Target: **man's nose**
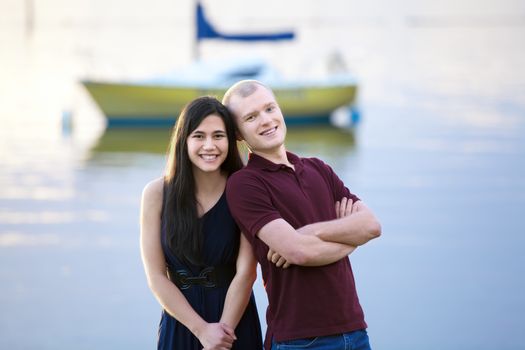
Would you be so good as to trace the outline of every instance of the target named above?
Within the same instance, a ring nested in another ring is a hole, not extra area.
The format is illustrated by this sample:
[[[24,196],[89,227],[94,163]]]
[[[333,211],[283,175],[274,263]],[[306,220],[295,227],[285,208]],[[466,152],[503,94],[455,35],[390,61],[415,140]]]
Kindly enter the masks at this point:
[[[260,114],[260,120],[262,124],[265,124],[271,121],[271,117],[268,113],[264,112]]]

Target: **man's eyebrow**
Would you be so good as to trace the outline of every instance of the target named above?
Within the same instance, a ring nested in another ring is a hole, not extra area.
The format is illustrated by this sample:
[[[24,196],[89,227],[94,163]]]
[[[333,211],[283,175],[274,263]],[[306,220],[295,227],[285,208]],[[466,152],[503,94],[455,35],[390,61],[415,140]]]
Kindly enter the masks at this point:
[[[256,110],[252,110],[254,111],[251,111],[242,116],[242,119],[244,119],[248,117],[253,115],[257,115],[259,112]]]
[[[244,119],[252,115],[256,115],[260,113],[258,110],[253,110],[253,111],[246,113],[243,117],[242,115],[242,119]],[[270,106],[275,106],[276,104],[276,102],[272,101],[269,102],[263,105],[261,109],[263,110],[269,107]]]

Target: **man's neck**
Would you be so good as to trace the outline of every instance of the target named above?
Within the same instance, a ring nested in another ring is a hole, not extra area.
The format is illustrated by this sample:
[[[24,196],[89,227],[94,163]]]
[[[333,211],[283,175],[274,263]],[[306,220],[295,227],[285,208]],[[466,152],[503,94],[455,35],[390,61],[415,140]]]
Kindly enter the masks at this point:
[[[282,144],[282,146],[275,150],[267,151],[261,151],[257,150],[252,152],[263,158],[276,164],[283,164],[293,168],[293,166],[288,159],[285,147]]]

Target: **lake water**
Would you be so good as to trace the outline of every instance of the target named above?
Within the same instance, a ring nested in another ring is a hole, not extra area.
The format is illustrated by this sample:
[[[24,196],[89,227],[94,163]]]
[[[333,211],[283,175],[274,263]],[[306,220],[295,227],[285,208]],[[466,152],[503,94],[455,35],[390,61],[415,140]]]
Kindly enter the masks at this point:
[[[208,16],[224,31],[294,28],[298,35],[295,43],[246,45],[215,42],[203,42],[200,48],[202,58],[231,57],[247,53],[260,55],[274,61],[285,75],[321,74],[325,59],[337,50],[359,78],[362,121],[354,135],[335,129],[290,129],[288,149],[305,155],[322,157],[375,212],[383,224],[383,236],[356,251],[351,258],[374,349],[523,349],[522,331],[525,321],[524,233],[525,189],[525,4],[521,1],[374,1],[363,3],[342,0],[281,2],[228,0],[220,2],[204,1]],[[183,66],[192,60],[192,1],[55,0],[33,1],[2,0],[0,10],[0,349],[154,349],[160,308],[147,287],[140,259],[138,221],[140,194],[145,183],[162,173],[168,134],[164,131],[105,131],[103,116],[78,83],[81,78],[144,78]],[[64,114],[73,116],[73,130],[64,132],[60,123]],[[255,289],[262,316],[266,300],[259,281]]]

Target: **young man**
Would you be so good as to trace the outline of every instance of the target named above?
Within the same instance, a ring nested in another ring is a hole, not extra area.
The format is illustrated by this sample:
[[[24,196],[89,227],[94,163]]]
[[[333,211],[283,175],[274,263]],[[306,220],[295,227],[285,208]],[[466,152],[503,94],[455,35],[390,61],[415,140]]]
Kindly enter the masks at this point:
[[[252,152],[246,167],[229,177],[226,193],[232,214],[251,244],[261,268],[269,301],[267,312],[267,331],[264,349],[276,349],[287,344],[309,349],[370,349],[363,312],[359,303],[350,262],[347,256],[357,247],[380,235],[381,229],[380,224],[367,206],[348,190],[328,165],[315,158],[301,158],[285,150],[286,127],[283,116],[271,90],[258,81],[249,80],[237,83],[226,92],[223,102],[231,111],[236,122],[239,138],[245,141]]]

